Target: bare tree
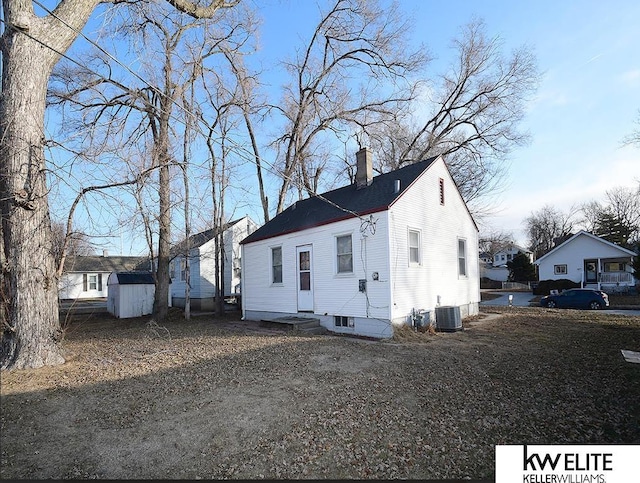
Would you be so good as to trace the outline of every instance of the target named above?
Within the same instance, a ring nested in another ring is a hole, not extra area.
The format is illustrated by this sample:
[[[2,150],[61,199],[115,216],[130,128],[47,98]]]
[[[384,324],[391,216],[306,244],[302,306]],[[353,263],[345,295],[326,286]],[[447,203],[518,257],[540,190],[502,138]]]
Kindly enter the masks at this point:
[[[52,69],[77,37],[100,0],[61,0],[53,10],[43,17],[35,16],[32,3],[21,0],[2,0],[4,27],[0,41],[2,56],[2,94],[0,100],[0,205],[2,220],[3,249],[2,284],[6,293],[1,311],[6,314],[0,344],[0,368],[29,368],[64,363],[59,344],[61,334],[58,313],[57,284],[48,202],[44,150],[44,120],[47,86]],[[177,9],[195,18],[203,17],[211,18],[220,8],[232,5],[224,0],[216,0],[204,5],[186,0],[166,0]]]
[[[525,229],[529,242],[528,248],[534,253],[536,259],[539,258],[571,236],[575,221],[575,217],[578,212],[578,208],[572,207],[567,214],[549,205],[546,205],[536,212],[534,212],[524,220]]]
[[[154,318],[160,322],[166,318],[168,309],[170,248],[172,223],[171,181],[175,167],[180,164],[177,160],[177,136],[174,120],[176,116],[189,118],[181,123],[192,127],[196,115],[189,110],[195,103],[186,101],[184,97],[199,77],[206,59],[220,52],[219,44],[230,37],[235,30],[235,24],[215,32],[212,26],[205,27],[202,22],[190,19],[167,8],[142,4],[131,8],[125,24],[118,29],[133,38],[142,37],[142,42],[136,46],[146,58],[142,63],[148,84],[142,86],[128,75],[121,81],[103,54],[97,60],[110,69],[102,75],[96,75],[97,67],[87,71],[75,66],[64,66],[72,69],[69,73],[61,69],[57,78],[65,81],[63,89],[57,92],[58,97],[75,103],[94,133],[100,123],[106,126],[103,137],[117,130],[128,133],[126,143],[141,139],[150,139],[150,164],[158,173],[157,185],[154,190],[158,200],[157,214],[154,223],[157,228],[157,247],[154,270],[155,278]],[[189,149],[185,140],[182,148]]]
[[[495,254],[504,250],[515,243],[512,234],[502,231],[493,231],[479,236],[479,250],[490,256],[493,261]]]
[[[463,27],[460,37],[452,40],[456,56],[448,71],[432,84],[424,102],[416,102],[411,109],[419,115],[400,116],[394,126],[384,125],[382,132],[372,134],[373,139],[377,141],[387,163],[386,170],[391,169],[436,155],[443,155],[465,201],[471,205],[499,189],[507,167],[505,162],[512,150],[528,141],[528,135],[518,129],[525,112],[526,102],[536,89],[539,78],[534,53],[525,46],[506,55],[502,51],[502,40],[498,37],[488,37],[484,21],[475,19]],[[424,112],[430,113],[424,121]]]
[[[640,148],[640,111],[639,109],[636,119],[634,123],[636,126],[634,130],[628,135],[623,139],[622,144],[625,145],[634,145]]]
[[[262,159],[254,125],[253,117],[266,107],[264,104],[260,105],[256,101],[257,98],[256,89],[258,82],[257,76],[249,74],[238,49],[231,50],[225,49],[224,54],[236,79],[238,89],[235,97],[235,101],[240,109],[250,141],[253,157],[253,161],[255,165],[260,199],[263,211],[263,217],[265,224],[269,219],[269,204],[264,185]]]
[[[594,200],[582,205],[583,222],[587,230],[612,242],[627,247],[631,247],[640,241],[640,181],[635,188],[615,187],[606,191],[604,204]]]
[[[293,184],[301,186],[310,194],[315,192],[328,157],[319,149],[322,136],[328,133],[338,133],[349,125],[363,128],[382,117],[392,116],[399,106],[413,97],[414,92],[405,76],[421,67],[427,59],[422,49],[413,53],[406,47],[405,36],[409,30],[408,21],[399,14],[396,4],[385,10],[374,2],[362,0],[336,0],[321,18],[308,43],[286,67],[291,77],[291,83],[286,87],[281,105],[277,107],[287,120],[284,132],[274,144],[282,154],[279,166],[282,178],[276,209],[278,213],[284,208],[287,193]],[[389,85],[398,87],[395,92],[389,92]]]
[[[95,251],[88,236],[84,233],[75,231],[70,233],[67,232],[65,224],[61,222],[53,222],[52,227],[53,247],[56,266],[59,266],[64,252],[65,256],[91,255]]]

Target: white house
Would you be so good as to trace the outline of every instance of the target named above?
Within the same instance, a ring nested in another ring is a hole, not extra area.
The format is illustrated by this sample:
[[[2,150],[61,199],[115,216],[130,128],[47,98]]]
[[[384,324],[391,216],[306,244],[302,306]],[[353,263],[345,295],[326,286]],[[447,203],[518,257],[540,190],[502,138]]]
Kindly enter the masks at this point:
[[[538,266],[539,280],[568,279],[580,284],[584,287],[590,286],[605,290],[618,291],[634,285],[634,281],[632,264],[634,256],[638,256],[634,252],[585,231],[580,231],[561,244],[534,262]]]
[[[63,273],[59,281],[59,296],[60,300],[80,299],[108,298],[108,287],[107,280],[110,273],[118,271],[149,270],[150,266],[149,259],[145,257],[125,256],[108,256],[105,252],[104,256],[68,256],[65,260]]]
[[[215,238],[219,233],[219,228],[213,228],[191,236],[188,240],[189,256],[185,256],[187,240],[182,241],[171,249],[172,260],[170,264],[170,275],[172,280],[171,294],[174,306],[183,308],[185,304],[187,277],[186,271],[187,259],[189,264],[190,292],[190,300],[191,308],[197,310],[213,310],[216,287],[215,247]],[[240,295],[241,264],[241,254],[240,241],[255,231],[258,225],[246,216],[223,225],[224,284],[224,297],[236,297]]]
[[[506,267],[507,263],[513,260],[514,256],[521,252],[526,255],[529,259],[532,264],[533,262],[533,252],[524,248],[514,244],[510,244],[500,251],[494,254],[493,259],[493,267]]]
[[[478,229],[449,172],[442,157],[431,158],[372,178],[372,158],[368,149],[358,151],[356,183],[316,196],[296,202],[242,241],[243,254],[242,303],[243,317],[250,321],[294,316],[318,319],[322,326],[332,331],[387,339],[393,335],[393,324],[411,323],[413,314],[423,312],[433,321],[436,306],[457,308],[461,318],[477,314],[480,299]]]

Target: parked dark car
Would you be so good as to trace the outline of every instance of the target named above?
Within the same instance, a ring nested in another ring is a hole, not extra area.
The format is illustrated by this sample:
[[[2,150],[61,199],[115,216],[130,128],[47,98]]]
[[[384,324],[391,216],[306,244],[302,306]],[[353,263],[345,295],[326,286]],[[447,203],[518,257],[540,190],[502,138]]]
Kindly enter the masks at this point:
[[[551,308],[564,308],[587,309],[595,310],[604,308],[609,306],[608,295],[603,291],[594,289],[577,288],[573,289],[568,289],[558,294],[554,294],[542,297],[540,301],[540,306]]]

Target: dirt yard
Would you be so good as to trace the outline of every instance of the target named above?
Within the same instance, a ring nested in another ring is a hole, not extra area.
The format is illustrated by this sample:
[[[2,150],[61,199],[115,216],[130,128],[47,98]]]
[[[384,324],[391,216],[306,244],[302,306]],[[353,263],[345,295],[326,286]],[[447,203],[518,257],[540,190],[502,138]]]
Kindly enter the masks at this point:
[[[640,365],[625,362],[620,349],[640,351],[640,318],[589,312],[506,307],[489,309],[480,316],[464,322],[465,331],[453,333],[398,332],[395,340],[383,342],[337,336],[303,336],[242,321],[234,314],[222,320],[199,317],[187,324],[176,316],[161,327],[151,325],[148,318],[132,320],[78,318],[68,327],[64,344],[68,363],[58,367],[1,373],[1,478],[215,479],[226,478],[342,478],[493,479],[495,444],[640,443]]]

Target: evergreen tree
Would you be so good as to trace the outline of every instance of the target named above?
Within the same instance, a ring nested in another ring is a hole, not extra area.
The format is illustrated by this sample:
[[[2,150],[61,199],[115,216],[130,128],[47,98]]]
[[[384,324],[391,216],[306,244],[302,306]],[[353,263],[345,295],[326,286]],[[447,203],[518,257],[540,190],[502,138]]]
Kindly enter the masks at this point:
[[[507,262],[507,267],[509,270],[508,280],[514,282],[522,282],[535,281],[537,277],[534,265],[531,262],[528,256],[521,252],[518,252],[511,261]]]

